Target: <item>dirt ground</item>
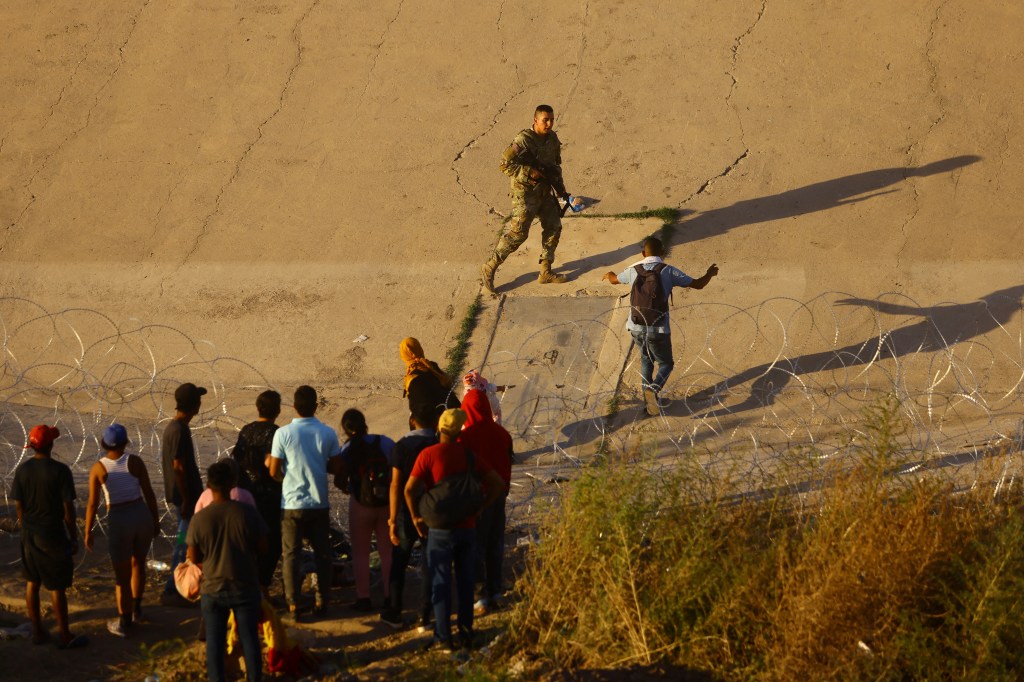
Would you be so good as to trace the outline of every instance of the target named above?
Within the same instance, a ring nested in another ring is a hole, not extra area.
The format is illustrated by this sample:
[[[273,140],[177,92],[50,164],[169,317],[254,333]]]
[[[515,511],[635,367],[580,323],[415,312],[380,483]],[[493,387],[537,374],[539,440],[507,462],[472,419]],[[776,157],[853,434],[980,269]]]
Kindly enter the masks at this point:
[[[0,639],[0,655],[5,661],[3,679],[139,680],[154,671],[164,679],[205,679],[205,645],[198,642],[199,608],[162,607],[158,602],[166,573],[149,572],[144,607],[146,623],[135,626],[127,639],[110,636],[105,623],[116,616],[113,585],[105,546],[100,538],[91,553],[80,555],[73,586],[68,592],[72,633],[89,637],[90,644],[77,650],[59,651],[52,642],[34,647],[27,638]],[[425,654],[421,651],[430,636],[418,633],[411,622],[416,614],[406,611],[410,626],[398,632],[380,622],[377,612],[365,615],[346,608],[356,597],[350,583],[334,590],[332,607],[323,619],[295,626],[289,632],[315,659],[306,673],[316,679],[347,679],[341,671],[350,671],[361,680],[389,680],[411,660],[448,665],[447,659],[439,654]],[[0,627],[11,628],[26,622],[24,607],[24,584],[9,574],[17,573],[17,543],[6,541],[0,545],[0,564],[9,575],[0,586]],[[497,636],[499,613],[482,617],[476,624],[481,645]],[[408,603],[418,603],[422,583],[418,572],[410,568],[407,583]],[[55,638],[56,628],[45,589],[42,596],[44,619]],[[378,607],[382,601],[379,571],[373,572],[373,597]],[[283,600],[279,573],[272,589],[272,598]],[[238,671],[237,661],[229,661],[228,669]]]

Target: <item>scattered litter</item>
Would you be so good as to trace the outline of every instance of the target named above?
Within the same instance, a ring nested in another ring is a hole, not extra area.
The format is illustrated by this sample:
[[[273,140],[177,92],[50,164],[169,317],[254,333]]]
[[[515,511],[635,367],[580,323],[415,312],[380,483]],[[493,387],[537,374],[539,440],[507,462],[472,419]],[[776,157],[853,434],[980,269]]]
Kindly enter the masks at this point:
[[[353,343],[360,343],[364,342],[368,340],[368,336],[364,334],[360,334],[360,335],[353,339]]]
[[[558,485],[569,481],[570,479],[566,476],[560,474],[556,474],[543,479],[529,472],[523,472],[525,476],[527,476],[541,483]]]
[[[873,651],[868,644],[861,640],[858,640],[857,644],[860,651],[864,654],[870,656],[874,655]]]
[[[160,572],[164,572],[170,570],[170,565],[163,561],[152,559],[146,562],[147,567],[153,570]]]
[[[31,622],[25,622],[15,627],[5,628],[0,628],[0,640],[12,640],[22,638],[28,638],[31,634]]]

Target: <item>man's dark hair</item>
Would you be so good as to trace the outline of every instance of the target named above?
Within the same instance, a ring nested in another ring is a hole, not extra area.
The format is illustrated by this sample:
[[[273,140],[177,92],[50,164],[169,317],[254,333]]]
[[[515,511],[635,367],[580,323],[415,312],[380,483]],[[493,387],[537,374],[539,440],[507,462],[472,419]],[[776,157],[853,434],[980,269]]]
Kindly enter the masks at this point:
[[[553,108],[549,105],[545,104],[541,104],[536,107],[535,112],[535,118],[540,112],[546,113],[553,116],[554,114]]]
[[[417,425],[421,428],[436,430],[438,422],[438,411],[434,406],[421,403],[416,405],[412,412],[412,418]]]
[[[311,417],[316,413],[318,399],[316,391],[312,386],[304,385],[297,388],[294,395],[294,407],[297,413],[302,417]]]
[[[354,437],[368,434],[368,428],[364,414],[357,409],[352,408],[344,411],[341,421],[342,428],[347,433],[351,433]]]
[[[642,249],[647,252],[652,256],[663,257],[665,254],[665,248],[661,240],[656,237],[650,236],[645,239],[642,244]]]
[[[261,393],[256,400],[256,406],[259,416],[266,419],[273,419],[280,415],[281,409],[281,395],[276,391],[272,390],[268,390]]]
[[[230,459],[222,459],[209,466],[207,473],[207,487],[219,493],[225,497],[229,497],[231,489],[237,484],[237,476],[236,469],[233,465],[234,461]]]

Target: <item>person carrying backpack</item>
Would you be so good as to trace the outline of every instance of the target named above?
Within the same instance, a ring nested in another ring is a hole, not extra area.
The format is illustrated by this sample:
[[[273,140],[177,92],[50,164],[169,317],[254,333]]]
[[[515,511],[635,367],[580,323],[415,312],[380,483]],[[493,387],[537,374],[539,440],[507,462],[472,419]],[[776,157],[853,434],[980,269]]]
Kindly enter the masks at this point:
[[[335,479],[335,485],[349,496],[349,530],[352,549],[352,563],[357,597],[351,606],[355,611],[368,612],[373,609],[370,597],[370,567],[371,535],[375,535],[377,548],[380,557],[385,600],[389,594],[388,580],[392,557],[392,546],[388,527],[390,483],[393,460],[394,442],[386,436],[369,434],[365,416],[358,409],[349,409],[342,415],[341,426],[348,439],[341,450],[342,469]]]
[[[439,443],[422,450],[417,458],[407,482],[404,494],[412,521],[420,537],[426,537],[432,601],[435,619],[434,634],[427,646],[450,652],[458,646],[469,648],[473,646],[476,522],[478,513],[509,490],[505,482],[482,458],[476,458],[470,450],[457,442],[468,415],[461,409],[448,409],[442,413],[438,423]],[[451,626],[453,564],[455,569],[455,581],[459,639],[453,640]],[[474,503],[466,502],[475,497]]]
[[[671,330],[669,316],[669,299],[673,287],[703,289],[720,270],[713,263],[702,277],[695,279],[664,262],[665,247],[657,237],[648,237],[642,244],[643,259],[617,275],[610,270],[601,278],[612,284],[626,284],[631,286],[631,309],[626,325],[632,336],[639,352],[643,394],[647,414],[653,416],[659,415],[659,396],[674,366],[671,343]],[[658,373],[654,375],[654,363],[658,363]]]

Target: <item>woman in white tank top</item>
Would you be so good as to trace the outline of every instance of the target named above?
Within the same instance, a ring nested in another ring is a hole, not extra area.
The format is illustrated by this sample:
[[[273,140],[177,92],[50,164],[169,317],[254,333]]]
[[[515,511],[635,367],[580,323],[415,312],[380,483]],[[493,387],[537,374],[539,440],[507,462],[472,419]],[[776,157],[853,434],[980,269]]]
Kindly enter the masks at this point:
[[[105,428],[101,444],[106,453],[91,467],[89,479],[89,498],[86,510],[85,545],[91,552],[94,542],[93,528],[98,507],[101,487],[106,503],[108,548],[115,577],[115,589],[119,618],[108,623],[108,630],[117,636],[126,637],[130,626],[141,619],[141,605],[145,581],[146,558],[152,539],[159,531],[159,518],[156,500],[145,464],[139,456],[124,452],[128,442],[127,430],[118,423]]]

